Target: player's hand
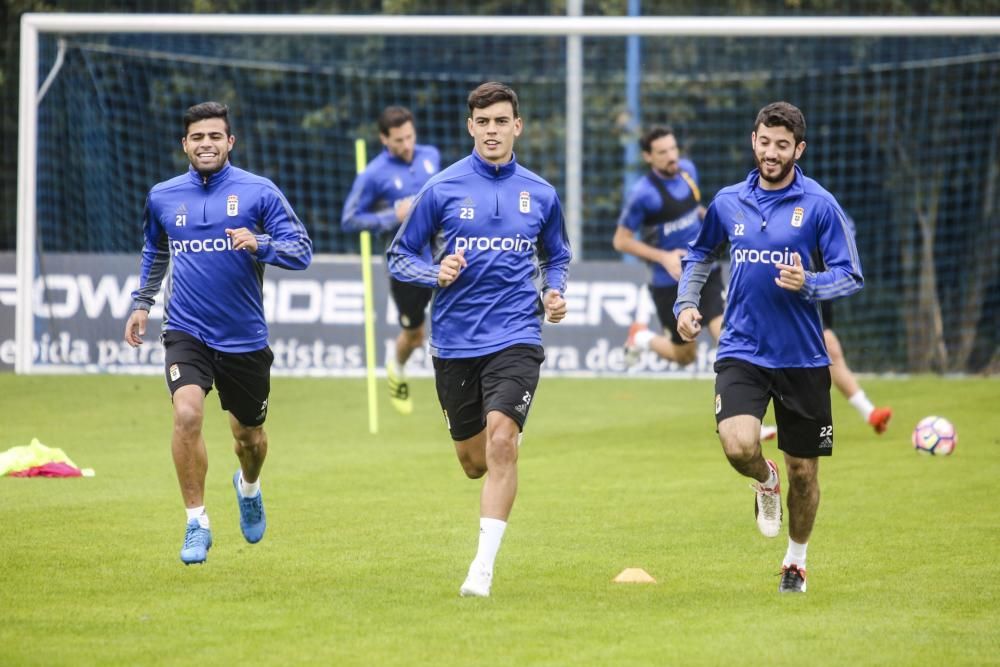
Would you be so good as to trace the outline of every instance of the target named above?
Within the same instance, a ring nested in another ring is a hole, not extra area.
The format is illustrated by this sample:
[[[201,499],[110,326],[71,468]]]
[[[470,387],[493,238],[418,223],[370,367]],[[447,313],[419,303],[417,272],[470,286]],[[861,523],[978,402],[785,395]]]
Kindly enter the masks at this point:
[[[467,262],[464,257],[464,249],[460,249],[454,254],[449,255],[444,258],[440,265],[437,282],[440,287],[446,287],[453,283],[458,277],[462,269],[467,266]]]
[[[409,196],[395,201],[394,206],[395,215],[398,222],[402,222],[408,214],[412,205],[414,197],[413,196]]]
[[[124,339],[131,347],[139,347],[143,342],[142,338],[145,334],[149,311],[137,309],[132,311],[125,325]]]
[[[225,229],[225,233],[232,239],[233,250],[247,250],[255,253],[258,247],[257,237],[248,229],[243,227],[236,229]]]
[[[679,280],[683,271],[682,260],[688,252],[683,249],[675,249],[677,250],[665,251],[660,255],[660,263],[674,280]]]
[[[547,320],[552,323],[557,323],[564,319],[567,312],[567,305],[565,300],[558,290],[550,289],[545,291],[542,298]]]
[[[799,253],[792,253],[793,264],[789,265],[778,263],[774,264],[779,271],[779,277],[775,279],[775,283],[782,288],[791,291],[797,291],[801,290],[805,282],[805,273]]]
[[[697,308],[689,307],[681,311],[677,318],[677,328],[678,332],[683,339],[688,342],[693,342],[697,337],[701,331],[701,321],[703,316]]]

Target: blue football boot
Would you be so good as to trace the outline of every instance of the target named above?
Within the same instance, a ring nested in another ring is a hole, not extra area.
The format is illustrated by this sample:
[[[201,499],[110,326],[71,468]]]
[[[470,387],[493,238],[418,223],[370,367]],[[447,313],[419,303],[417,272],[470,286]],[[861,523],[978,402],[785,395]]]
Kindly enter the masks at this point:
[[[180,553],[181,560],[187,565],[203,563],[206,559],[208,550],[212,547],[212,539],[211,530],[207,528],[202,528],[197,518],[193,518],[187,522],[184,545]]]
[[[242,496],[239,482],[241,471],[237,470],[233,478],[233,483],[236,493],[240,514],[240,525],[242,533],[248,543],[258,543],[265,533],[266,521],[261,492],[259,491],[254,497],[246,498]]]

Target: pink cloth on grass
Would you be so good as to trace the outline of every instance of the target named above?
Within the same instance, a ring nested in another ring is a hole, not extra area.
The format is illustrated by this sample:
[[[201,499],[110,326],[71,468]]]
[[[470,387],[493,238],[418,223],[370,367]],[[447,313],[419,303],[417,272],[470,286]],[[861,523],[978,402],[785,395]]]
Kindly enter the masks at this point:
[[[9,476],[16,477],[80,477],[82,474],[80,470],[68,464],[59,462],[52,462],[15,472],[11,472]]]

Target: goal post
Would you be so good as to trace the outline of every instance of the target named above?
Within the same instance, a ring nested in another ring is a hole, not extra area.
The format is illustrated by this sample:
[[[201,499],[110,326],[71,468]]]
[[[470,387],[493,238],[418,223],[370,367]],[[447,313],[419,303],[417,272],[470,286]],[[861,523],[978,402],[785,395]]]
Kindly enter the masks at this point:
[[[362,37],[375,35],[409,39],[426,38],[433,43],[462,36],[478,37],[502,55],[521,42],[503,41],[532,39],[531,49],[562,51],[544,65],[518,72],[486,69],[483,74],[503,74],[518,88],[518,76],[549,76],[537,89],[552,89],[551,81],[561,81],[561,101],[546,100],[546,117],[560,125],[549,132],[563,141],[557,160],[549,156],[550,169],[536,169],[563,192],[568,230],[578,257],[600,256],[603,230],[595,225],[611,225],[620,192],[599,190],[586,180],[596,169],[595,183],[603,179],[603,168],[593,166],[594,149],[586,144],[596,135],[586,130],[589,115],[613,116],[613,109],[593,108],[581,91],[589,76],[597,87],[620,84],[620,73],[592,74],[598,65],[587,47],[569,39],[598,40],[638,36],[662,46],[663,53],[675,42],[702,38],[736,40],[773,37],[795,45],[809,40],[898,38],[917,45],[922,38],[974,39],[1000,36],[1000,17],[764,17],[434,16],[198,15],[150,14],[51,14],[27,13],[22,16],[20,60],[15,348],[15,370],[19,373],[78,370],[61,364],[34,363],[33,356],[39,312],[45,302],[36,292],[48,286],[39,276],[39,163],[39,82],[50,77],[39,69],[55,59],[42,59],[40,40],[77,35],[158,35],[178,37],[213,35],[224,38],[240,35],[279,37]],[[643,83],[650,100],[676,111],[670,97],[658,97],[657,88],[705,86],[706,79],[730,77],[736,83],[739,79],[738,49],[729,61],[711,61],[711,54],[699,55],[700,63],[681,52],[675,56],[702,70],[695,74],[649,73]],[[892,66],[902,72],[935,59],[995,67],[995,40],[992,52],[979,54],[956,49],[953,55],[921,57],[919,48],[908,46]],[[879,65],[868,66],[875,78],[855,85],[865,88],[849,92],[834,90],[820,92],[815,99],[827,99],[850,113],[853,104],[878,98]],[[324,117],[322,107],[302,124],[335,123],[361,125],[363,121],[344,119],[337,108]],[[697,127],[693,103],[677,119],[695,135],[708,133]],[[728,163],[729,182],[740,175],[731,165],[738,159],[720,145],[712,150]],[[383,80],[398,79],[397,90],[406,83],[406,74],[395,64],[384,68]],[[552,148],[527,137],[520,142],[531,155],[543,155]],[[304,63],[299,67],[303,77],[328,74],[322,63]],[[246,62],[232,61],[231,67],[250,67],[256,54],[252,46],[241,51]],[[700,97],[703,108],[727,104],[720,95]],[[971,91],[983,95],[986,107],[996,109],[996,94],[981,90]],[[201,62],[210,55],[180,54],[178,62]],[[115,47],[124,58],[140,49],[138,44]],[[615,176],[636,165],[606,167]],[[438,117],[447,118],[450,111],[427,107]],[[458,57],[475,54],[474,47],[464,47]],[[321,215],[330,215],[329,205],[316,206]],[[782,55],[782,51],[767,51],[761,59]],[[613,142],[633,141],[635,137],[615,136]],[[885,334],[902,338],[911,332],[897,331]],[[734,114],[747,123],[745,107]],[[837,170],[836,162],[851,158],[835,157],[830,170]],[[266,65],[257,79],[268,79]],[[265,127],[271,121],[261,117],[256,121]],[[852,159],[864,159],[860,147]],[[887,306],[886,316],[900,317]],[[603,42],[588,41],[589,46],[600,47]],[[49,173],[46,183],[59,181]],[[990,275],[978,277],[989,285]],[[358,86],[367,84],[361,75]],[[165,57],[159,52],[149,57]]]

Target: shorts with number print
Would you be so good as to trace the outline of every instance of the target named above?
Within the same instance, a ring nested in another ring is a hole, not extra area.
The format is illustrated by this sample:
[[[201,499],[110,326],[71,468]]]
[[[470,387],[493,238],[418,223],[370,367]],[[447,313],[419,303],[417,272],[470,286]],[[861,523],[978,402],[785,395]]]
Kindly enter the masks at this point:
[[[523,430],[539,379],[541,365],[545,358],[542,346],[518,344],[481,357],[444,359],[434,356],[435,381],[439,400],[453,441],[462,441],[475,436],[485,428],[487,412],[496,410],[508,416],[518,424],[519,430]]]
[[[772,369],[758,366],[739,359],[725,358],[716,362],[715,407],[717,424],[727,418],[740,415],[750,415],[763,420],[769,401],[773,400],[775,420],[777,424],[779,449],[795,457],[808,458],[832,455],[833,439],[832,413],[830,395],[831,379],[829,367]]]

